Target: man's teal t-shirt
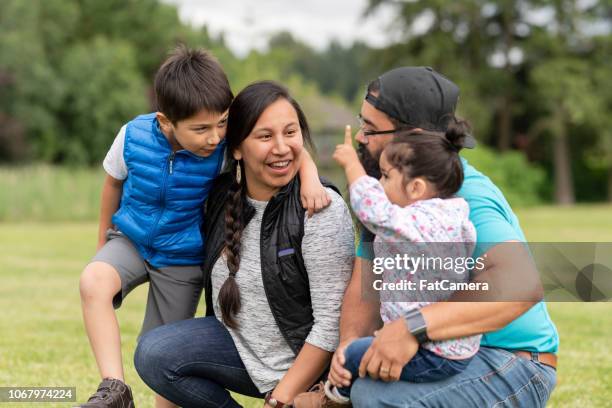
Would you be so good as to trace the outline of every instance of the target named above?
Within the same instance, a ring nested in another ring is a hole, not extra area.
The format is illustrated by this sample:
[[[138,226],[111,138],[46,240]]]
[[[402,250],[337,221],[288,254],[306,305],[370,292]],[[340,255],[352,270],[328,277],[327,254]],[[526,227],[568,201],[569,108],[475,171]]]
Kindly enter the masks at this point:
[[[516,216],[500,190],[492,183],[490,179],[478,171],[462,158],[464,173],[464,182],[458,194],[468,202],[470,209],[470,218],[476,229],[478,243],[490,243],[510,241],[527,242]],[[484,346],[544,352],[557,352],[559,343],[557,330],[548,313],[545,302],[542,301],[536,304],[524,314],[500,330],[484,334],[480,343]],[[357,249],[357,256],[371,260],[375,257],[370,246],[362,245],[363,239],[361,239]]]

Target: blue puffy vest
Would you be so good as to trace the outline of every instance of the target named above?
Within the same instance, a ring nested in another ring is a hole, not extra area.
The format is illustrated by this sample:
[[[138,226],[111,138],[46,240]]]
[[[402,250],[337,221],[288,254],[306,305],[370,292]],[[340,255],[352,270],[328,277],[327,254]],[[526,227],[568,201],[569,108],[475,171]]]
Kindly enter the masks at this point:
[[[125,137],[124,158],[129,173],[123,185],[123,191],[119,209],[114,215],[112,221],[114,225],[134,243],[143,258],[156,267],[190,265],[202,264],[204,243],[200,230],[203,222],[203,204],[215,178],[221,170],[225,145],[224,140],[209,157],[200,157],[186,150],[173,151],[165,136],[161,132],[154,113],[139,116],[127,124]]]

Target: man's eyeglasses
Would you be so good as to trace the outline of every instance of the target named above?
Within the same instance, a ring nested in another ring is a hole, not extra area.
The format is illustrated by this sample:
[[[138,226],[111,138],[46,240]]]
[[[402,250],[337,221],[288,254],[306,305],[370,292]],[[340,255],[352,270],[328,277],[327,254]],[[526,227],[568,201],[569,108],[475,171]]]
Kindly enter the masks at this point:
[[[364,126],[368,125],[361,116],[362,115],[357,115],[357,119],[359,123],[359,129],[365,137],[366,143],[367,144],[368,137],[373,136],[379,135],[390,134],[403,130],[407,129],[409,127],[403,127],[387,130],[382,130],[378,131],[372,130],[368,130],[364,129]]]

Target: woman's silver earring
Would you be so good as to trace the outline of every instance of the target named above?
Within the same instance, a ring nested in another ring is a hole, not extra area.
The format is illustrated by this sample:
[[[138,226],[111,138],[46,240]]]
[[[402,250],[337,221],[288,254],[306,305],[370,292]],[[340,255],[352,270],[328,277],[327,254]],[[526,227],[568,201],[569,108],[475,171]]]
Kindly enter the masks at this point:
[[[239,160],[237,163],[236,170],[236,179],[238,184],[240,184],[241,180],[241,168]]]

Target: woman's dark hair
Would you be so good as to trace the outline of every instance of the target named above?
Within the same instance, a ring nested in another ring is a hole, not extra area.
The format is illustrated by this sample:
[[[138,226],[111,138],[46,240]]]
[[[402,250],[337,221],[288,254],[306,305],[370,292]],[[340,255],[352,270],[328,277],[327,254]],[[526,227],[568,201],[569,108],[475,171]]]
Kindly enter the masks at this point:
[[[230,187],[228,199],[225,205],[225,242],[224,253],[229,271],[229,276],[223,284],[219,292],[218,299],[223,321],[228,327],[237,328],[235,316],[240,310],[241,306],[239,288],[235,279],[236,274],[240,267],[241,235],[244,228],[242,216],[243,208],[246,198],[246,190],[243,160],[235,161],[232,154],[248,136],[264,111],[272,104],[280,99],[288,101],[295,109],[305,144],[312,149],[314,149],[305,115],[299,105],[290,95],[286,88],[272,81],[260,81],[252,84],[243,89],[236,97],[230,106],[226,136],[226,150],[227,160],[230,164],[229,170],[233,177],[233,182]],[[237,168],[240,163],[241,175],[240,182],[236,179]]]
[[[232,101],[233,95],[226,75],[218,61],[207,51],[200,49],[189,49],[183,45],[179,45],[164,62],[155,75],[154,88],[157,110],[161,112],[173,123],[189,118],[204,109],[210,112],[221,113],[226,111]]]
[[[404,182],[416,177],[423,177],[434,185],[440,198],[448,198],[454,195],[460,189],[464,178],[462,165],[458,153],[463,146],[463,142],[470,129],[468,122],[454,118],[448,126],[446,133],[410,130],[398,133],[392,142],[387,145],[383,153],[391,166],[398,169],[404,178]]]

